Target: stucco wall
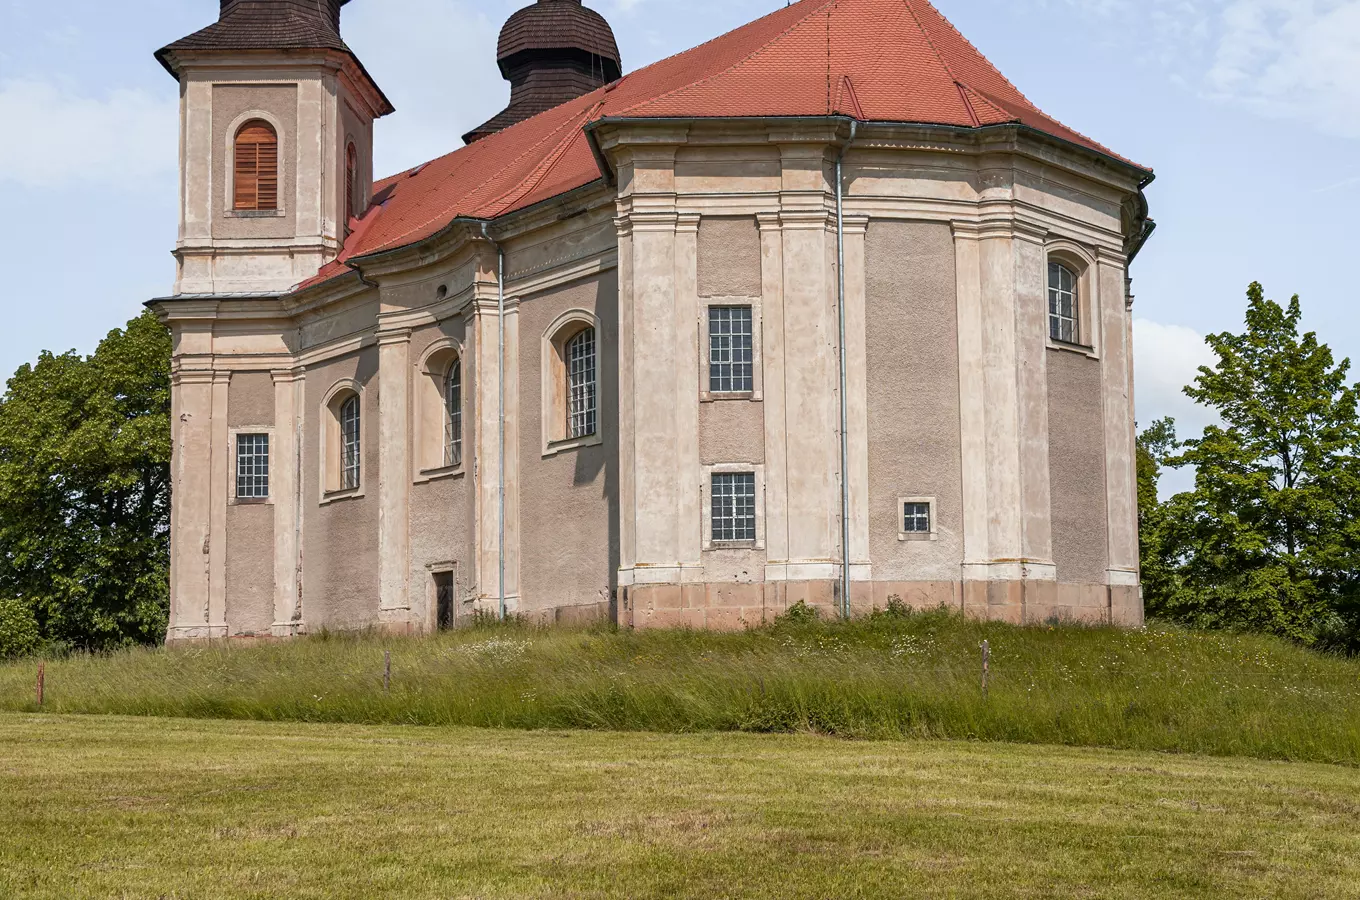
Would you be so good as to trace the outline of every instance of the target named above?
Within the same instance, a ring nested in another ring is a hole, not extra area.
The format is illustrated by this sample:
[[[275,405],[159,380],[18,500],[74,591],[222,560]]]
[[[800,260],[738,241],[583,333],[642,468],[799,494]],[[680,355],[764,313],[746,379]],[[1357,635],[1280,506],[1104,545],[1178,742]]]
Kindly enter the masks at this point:
[[[269,635],[274,617],[274,506],[261,504],[230,505],[227,510],[227,534],[226,567],[227,573],[226,620],[233,635]]]
[[[701,464],[708,465],[731,463],[744,463],[763,464],[765,460],[765,428],[763,403],[744,400],[724,400],[701,403],[699,412],[700,431],[699,436]]]
[[[1047,356],[1049,419],[1049,450],[1054,558],[1060,582],[1102,584],[1106,579],[1108,552],[1105,471],[1105,446],[1100,362],[1078,353],[1050,350]]]
[[[739,296],[746,297],[759,297],[762,293],[762,274],[759,232],[754,218],[714,218],[704,217],[700,222],[697,246],[697,268],[698,292],[701,297]]]
[[[232,375],[229,392],[228,418],[230,428],[275,427],[275,392],[272,376],[267,372],[239,372]]]
[[[933,581],[959,578],[962,556],[962,490],[955,255],[951,230],[945,225],[873,220],[866,235],[866,335],[870,505],[870,552],[876,581]],[[904,496],[936,498],[938,541],[899,541],[898,500]]]
[[[256,86],[238,85],[213,85],[212,133],[213,171],[211,205],[214,237],[224,239],[247,237],[256,238],[283,238],[295,235],[297,148],[297,121],[298,91],[295,85]],[[254,109],[269,113],[281,124],[279,166],[279,203],[284,216],[257,218],[233,218],[226,214],[230,207],[227,199],[228,171],[235,161],[227,149],[232,137],[228,131],[239,116]]]
[[[412,335],[411,366],[418,366],[426,351],[437,340],[448,337],[462,342],[465,349],[463,368],[464,417],[463,422],[464,474],[418,482],[412,486],[410,505],[411,600],[414,618],[435,628],[434,610],[429,607],[432,596],[432,578],[429,567],[435,564],[456,563],[456,597],[461,601],[475,586],[476,569],[473,544],[474,524],[473,490],[471,480],[476,418],[474,405],[473,376],[468,358],[464,323],[461,318],[419,330]],[[412,375],[417,379],[426,377],[417,368]],[[419,400],[419,392],[412,390],[413,404]],[[469,612],[459,603],[459,615]],[[413,409],[413,417],[420,411]]]
[[[364,627],[376,623],[379,609],[378,545],[379,412],[378,349],[369,348],[354,354],[307,369],[304,444],[304,618],[310,630]],[[364,386],[362,414],[364,496],[322,504],[320,488],[321,419],[330,412],[322,407],[328,391],[342,378],[352,378]]]
[[[523,300],[519,306],[521,435],[520,511],[522,608],[526,612],[609,601],[619,557],[618,512],[618,381],[617,272],[611,271],[600,276]],[[571,308],[592,311],[601,321],[601,332],[597,337],[599,382],[599,421],[604,444],[569,451],[543,458],[542,376],[542,339],[553,320]]]

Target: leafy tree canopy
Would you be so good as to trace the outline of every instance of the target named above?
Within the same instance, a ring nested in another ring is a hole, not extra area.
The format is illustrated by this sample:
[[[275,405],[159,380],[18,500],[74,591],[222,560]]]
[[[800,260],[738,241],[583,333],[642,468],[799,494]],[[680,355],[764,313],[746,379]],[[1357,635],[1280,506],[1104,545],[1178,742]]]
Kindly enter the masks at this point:
[[[1238,627],[1271,632],[1312,644],[1354,611],[1360,568],[1360,534],[1355,517],[1360,486],[1360,420],[1357,416],[1357,387],[1348,384],[1349,360],[1335,361],[1329,348],[1311,332],[1300,335],[1301,305],[1296,295],[1286,307],[1265,298],[1261,284],[1249,287],[1245,332],[1210,335],[1206,340],[1219,359],[1213,367],[1202,367],[1186,395],[1215,411],[1223,424],[1207,427],[1201,437],[1178,443],[1170,420],[1157,423],[1140,440],[1140,512],[1145,529],[1143,550],[1150,612],[1206,627]],[[1196,467],[1195,489],[1160,504],[1147,502],[1145,481],[1162,465]]]
[[[32,611],[44,639],[93,650],[162,639],[168,614],[170,464],[170,340],[166,331],[149,312],[108,335],[92,356],[43,354],[36,364],[20,367],[0,402],[0,597],[20,600]]]

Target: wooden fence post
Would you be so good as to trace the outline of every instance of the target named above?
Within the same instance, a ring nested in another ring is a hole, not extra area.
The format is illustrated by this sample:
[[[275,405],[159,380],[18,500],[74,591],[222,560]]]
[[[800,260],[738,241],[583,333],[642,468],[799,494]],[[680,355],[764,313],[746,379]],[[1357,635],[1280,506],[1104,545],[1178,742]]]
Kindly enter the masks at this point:
[[[39,664],[36,685],[36,696],[37,704],[40,708],[44,705],[45,685],[45,661],[40,661]]]
[[[981,643],[982,655],[982,668],[981,685],[984,698],[988,696],[988,689],[990,662],[990,651],[989,642],[985,640]]]
[[[384,693],[390,693],[391,675],[391,655],[390,651],[385,651],[384,684]]]

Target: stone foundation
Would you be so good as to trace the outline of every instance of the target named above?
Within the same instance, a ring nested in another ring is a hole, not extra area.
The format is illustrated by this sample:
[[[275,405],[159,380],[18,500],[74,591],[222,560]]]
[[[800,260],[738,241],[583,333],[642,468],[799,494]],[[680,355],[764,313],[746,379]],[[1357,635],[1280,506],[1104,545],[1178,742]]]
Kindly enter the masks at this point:
[[[864,616],[876,609],[886,609],[895,598],[913,610],[952,609],[978,619],[1024,625],[1037,625],[1067,622],[1135,628],[1143,626],[1143,610],[1138,587],[1027,581],[971,582],[854,582],[851,587],[851,610],[855,616]],[[802,582],[718,583],[675,585],[641,585],[620,589],[618,624],[638,629],[684,628],[732,631],[768,624],[802,601],[828,619],[838,617],[840,584],[831,580]]]

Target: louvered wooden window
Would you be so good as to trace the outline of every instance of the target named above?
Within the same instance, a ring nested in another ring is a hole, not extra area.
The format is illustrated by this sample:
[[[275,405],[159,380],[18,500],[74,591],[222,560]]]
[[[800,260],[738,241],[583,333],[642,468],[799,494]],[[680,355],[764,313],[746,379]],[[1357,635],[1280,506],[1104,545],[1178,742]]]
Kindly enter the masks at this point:
[[[253,121],[246,124],[237,135],[235,146],[234,193],[234,210],[250,211],[278,209],[279,180],[278,171],[278,138],[272,127],[265,122]]]
[[[355,218],[357,205],[355,195],[358,163],[356,146],[351,142],[347,147],[346,158],[346,225]]]

